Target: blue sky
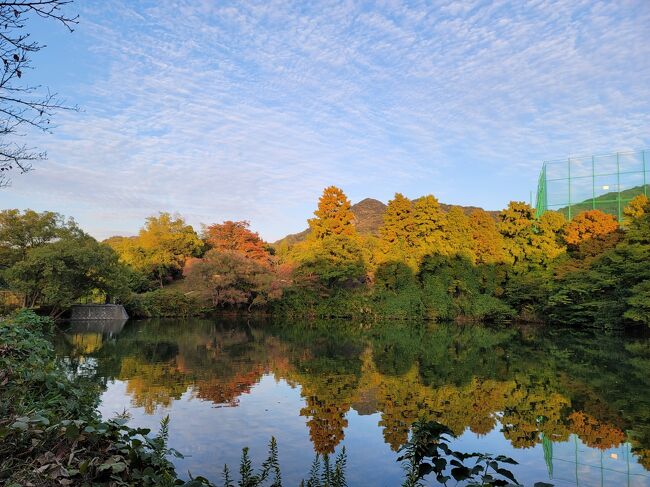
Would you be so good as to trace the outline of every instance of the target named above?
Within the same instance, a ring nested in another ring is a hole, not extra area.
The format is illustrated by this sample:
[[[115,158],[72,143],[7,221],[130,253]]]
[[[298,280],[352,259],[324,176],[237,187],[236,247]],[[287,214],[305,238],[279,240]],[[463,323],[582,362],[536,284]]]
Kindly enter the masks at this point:
[[[432,192],[443,202],[501,209],[510,200],[527,200],[535,186],[542,159],[650,147],[650,4],[649,0],[607,1],[566,0],[431,2],[274,1],[238,2],[207,0],[146,1],[78,0],[72,8],[80,13],[80,24],[72,35],[53,23],[39,23],[34,35],[49,46],[39,54],[29,80],[44,83],[83,111],[58,114],[54,135],[34,135],[33,141],[50,156],[27,175],[14,175],[11,188],[0,190],[0,206],[54,210],[73,217],[95,237],[135,234],[146,216],[162,211],[178,212],[194,225],[244,218],[269,241],[303,229],[324,186],[340,185],[354,202],[369,196],[386,202],[397,190],[412,198]]]

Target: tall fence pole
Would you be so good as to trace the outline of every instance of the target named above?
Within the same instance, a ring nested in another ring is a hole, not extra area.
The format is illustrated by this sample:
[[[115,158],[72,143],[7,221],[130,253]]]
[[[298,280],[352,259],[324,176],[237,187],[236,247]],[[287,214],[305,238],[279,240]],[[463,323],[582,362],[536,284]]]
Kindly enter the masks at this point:
[[[572,159],[568,158],[568,179],[567,177],[568,183],[568,219],[571,220],[572,216],[572,209],[571,204],[572,206],[571,197],[571,160]]]
[[[544,191],[542,194],[542,201],[544,202],[544,206],[542,207],[545,212],[548,207],[548,201],[546,197],[546,189],[548,185],[548,182],[546,178],[546,163],[544,163]]]
[[[641,153],[641,157],[643,161],[643,195],[647,197],[648,195],[648,183],[646,183],[646,179],[645,173],[646,169],[645,164],[645,155],[646,151],[642,151]]]
[[[592,155],[592,210],[595,210],[596,206],[595,199],[595,156]]]
[[[621,206],[620,183],[620,165],[619,154],[617,151],[616,155],[617,173],[617,217],[619,222],[623,221],[622,220],[621,215]]]

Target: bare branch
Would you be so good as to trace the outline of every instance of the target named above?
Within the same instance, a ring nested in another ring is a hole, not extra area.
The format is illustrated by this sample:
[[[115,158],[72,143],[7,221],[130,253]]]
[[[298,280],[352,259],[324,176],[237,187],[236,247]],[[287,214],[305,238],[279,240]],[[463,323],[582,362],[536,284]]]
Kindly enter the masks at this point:
[[[0,1],[0,188],[8,185],[10,181],[8,175],[11,171],[17,171],[22,174],[32,169],[31,162],[44,159],[46,154],[13,141],[14,137],[25,136],[22,127],[50,132],[52,128],[51,117],[59,110],[78,110],[73,106],[68,106],[48,89],[44,95],[40,86],[30,86],[25,79],[25,74],[32,69],[30,54],[41,50],[44,46],[31,39],[26,29],[32,15],[61,22],[70,32],[78,22],[78,16],[67,15],[63,9],[74,0],[16,0]]]

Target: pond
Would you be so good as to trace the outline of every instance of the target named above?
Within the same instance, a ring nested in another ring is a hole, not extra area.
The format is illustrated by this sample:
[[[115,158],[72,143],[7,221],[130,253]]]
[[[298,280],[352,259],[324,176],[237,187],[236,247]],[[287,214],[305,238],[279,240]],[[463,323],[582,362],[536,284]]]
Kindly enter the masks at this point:
[[[72,326],[59,339],[56,349],[73,374],[85,375],[102,386],[100,412],[107,418],[128,410],[132,425],[156,429],[162,417],[170,416],[170,445],[186,456],[174,461],[180,474],[198,474],[220,481],[224,463],[237,472],[242,447],[248,447],[257,467],[266,457],[269,438],[277,438],[284,485],[295,486],[306,477],[315,455],[338,453],[345,445],[347,456],[346,478],[350,486],[400,486],[404,474],[396,453],[408,438],[410,424],[420,418],[434,419],[449,426],[458,436],[453,445],[456,449],[509,455],[520,463],[511,470],[525,486],[544,481],[554,485],[607,486],[650,486],[650,339],[611,332],[535,327],[389,323],[368,327],[350,322],[280,323],[217,318],[132,321],[125,323],[82,323]]]

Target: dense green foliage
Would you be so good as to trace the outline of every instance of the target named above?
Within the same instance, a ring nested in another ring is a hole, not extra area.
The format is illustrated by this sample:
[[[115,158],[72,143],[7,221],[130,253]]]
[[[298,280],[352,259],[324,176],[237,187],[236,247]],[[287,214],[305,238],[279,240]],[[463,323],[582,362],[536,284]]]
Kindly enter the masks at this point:
[[[91,300],[100,302],[123,301],[128,295],[133,272],[118,261],[119,257],[109,246],[99,243],[76,226],[73,220],[66,221],[60,215],[50,212],[39,213],[32,211],[5,210],[0,213],[0,284],[15,294],[14,302],[17,306],[42,307],[53,316],[58,316],[73,304],[82,300]]]
[[[130,317],[135,318],[168,317],[182,317],[198,315],[203,311],[198,300],[192,296],[176,290],[158,289],[138,294],[131,294],[124,302],[125,308]]]
[[[0,275],[5,287],[14,293],[13,302],[46,309],[55,317],[79,300],[123,302],[135,317],[185,316],[211,310],[268,310],[285,316],[350,317],[368,320],[422,318],[432,320],[546,320],[577,325],[594,324],[601,326],[649,324],[648,283],[650,272],[650,208],[647,198],[638,195],[626,209],[623,224],[597,210],[584,211],[567,222],[560,212],[546,212],[538,219],[529,204],[512,202],[496,216],[479,209],[465,210],[460,207],[445,207],[432,194],[413,201],[398,193],[388,204],[376,234],[359,232],[350,201],[340,189],[332,186],[323,191],[305,240],[284,243],[274,250],[243,222],[227,222],[206,226],[201,238],[182,218],[165,213],[149,218],[137,237],[114,237],[101,244],[55,213],[7,210],[0,215]],[[152,291],[170,285],[172,290]]]
[[[85,235],[71,237],[65,237],[47,245],[32,249],[26,254],[25,258],[15,264],[3,274],[10,288],[24,295],[26,306],[32,307],[39,303],[50,306],[52,315],[57,316],[71,305],[84,297],[100,294],[108,301],[112,298],[124,298],[128,291],[122,266],[118,262],[117,254],[110,248]]]
[[[71,378],[56,360],[50,339],[54,323],[49,319],[39,317],[31,312],[21,312],[15,317],[0,321],[0,442],[0,479],[4,485],[15,487],[22,485],[55,486],[68,485],[97,485],[168,486],[186,484],[177,480],[173,465],[166,456],[176,453],[166,447],[167,421],[163,422],[160,435],[150,438],[148,429],[127,427],[125,419],[101,420],[96,410],[100,391],[97,384],[82,377]]]
[[[623,235],[613,237],[611,233],[581,242],[574,251],[570,252],[568,258],[555,267],[556,275],[550,286],[548,300],[545,308],[552,321],[585,325],[593,324],[605,326],[611,326],[625,319],[630,323],[649,324],[650,320],[648,294],[648,284],[650,280],[650,207],[646,200],[644,211],[631,221]]]

